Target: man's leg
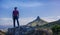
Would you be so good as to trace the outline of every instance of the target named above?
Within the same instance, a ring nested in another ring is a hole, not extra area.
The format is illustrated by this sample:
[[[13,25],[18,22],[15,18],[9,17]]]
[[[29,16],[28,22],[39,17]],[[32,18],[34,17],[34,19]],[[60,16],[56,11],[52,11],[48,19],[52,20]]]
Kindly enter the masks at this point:
[[[17,22],[19,28],[19,22],[17,17]]]
[[[13,25],[15,29],[15,18],[13,18]]]

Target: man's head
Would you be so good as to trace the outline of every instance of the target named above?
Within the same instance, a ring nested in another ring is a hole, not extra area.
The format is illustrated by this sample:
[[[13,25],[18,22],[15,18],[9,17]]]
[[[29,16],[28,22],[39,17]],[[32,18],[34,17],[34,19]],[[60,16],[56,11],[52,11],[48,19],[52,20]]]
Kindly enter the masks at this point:
[[[18,7],[14,7],[15,11],[17,8]]]

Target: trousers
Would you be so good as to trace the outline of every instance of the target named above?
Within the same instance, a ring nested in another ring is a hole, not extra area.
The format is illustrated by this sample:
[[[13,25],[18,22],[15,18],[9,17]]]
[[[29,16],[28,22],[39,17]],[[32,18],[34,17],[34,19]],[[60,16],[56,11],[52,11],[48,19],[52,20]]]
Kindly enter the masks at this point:
[[[13,16],[13,26],[16,27],[15,25],[16,23],[15,22],[17,21],[17,24],[19,28],[19,24],[18,17],[17,16]]]

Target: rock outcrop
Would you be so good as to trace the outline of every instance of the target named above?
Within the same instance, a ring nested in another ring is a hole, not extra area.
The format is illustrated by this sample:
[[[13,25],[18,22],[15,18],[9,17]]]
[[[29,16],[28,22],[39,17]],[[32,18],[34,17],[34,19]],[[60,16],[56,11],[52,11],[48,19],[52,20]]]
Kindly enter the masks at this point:
[[[8,31],[8,35],[52,35],[53,34],[51,29],[46,29],[34,28],[30,28],[28,29],[27,27],[25,31],[24,29],[26,28],[20,28],[22,27],[18,28],[9,28]]]

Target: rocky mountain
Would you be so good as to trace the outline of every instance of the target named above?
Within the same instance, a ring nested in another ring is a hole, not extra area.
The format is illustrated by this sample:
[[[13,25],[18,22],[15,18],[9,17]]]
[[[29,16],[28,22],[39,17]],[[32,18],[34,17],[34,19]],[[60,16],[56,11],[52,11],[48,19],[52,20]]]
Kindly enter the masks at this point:
[[[49,23],[43,20],[38,16],[36,19],[26,25],[28,26],[32,26],[33,27],[38,26]]]
[[[5,35],[7,33],[1,30],[0,31],[0,35]]]

